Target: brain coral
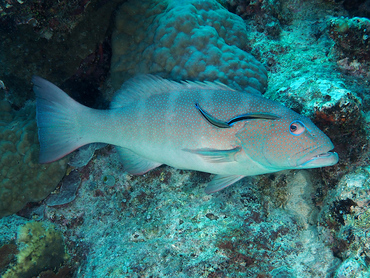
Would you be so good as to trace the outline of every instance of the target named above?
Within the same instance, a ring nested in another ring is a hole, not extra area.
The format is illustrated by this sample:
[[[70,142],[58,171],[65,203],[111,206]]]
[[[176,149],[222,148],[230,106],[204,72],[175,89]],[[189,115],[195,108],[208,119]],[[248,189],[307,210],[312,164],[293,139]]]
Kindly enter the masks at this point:
[[[138,73],[155,73],[167,78],[182,80],[214,81],[216,80],[238,89],[247,90],[251,92],[264,92],[267,82],[267,73],[263,65],[251,55],[243,50],[247,43],[245,24],[241,18],[229,12],[216,1],[204,0],[186,0],[182,1],[172,0],[151,0],[137,1],[131,0],[122,5],[117,13],[115,30],[112,37],[112,46],[113,50],[111,72],[113,87],[118,89],[123,81]]]
[[[14,213],[21,209],[28,202],[39,201],[46,197],[56,186],[65,173],[66,163],[66,159],[46,165],[38,164],[38,156],[39,148],[37,134],[37,128],[35,118],[35,109],[34,105],[29,105],[18,111],[13,111],[10,105],[7,101],[0,101],[0,217]]]

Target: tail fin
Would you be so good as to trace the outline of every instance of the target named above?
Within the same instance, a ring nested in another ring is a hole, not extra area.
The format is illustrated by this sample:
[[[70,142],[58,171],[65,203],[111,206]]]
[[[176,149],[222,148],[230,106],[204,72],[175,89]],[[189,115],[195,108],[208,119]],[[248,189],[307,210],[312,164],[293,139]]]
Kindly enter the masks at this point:
[[[66,93],[50,82],[35,75],[32,79],[37,100],[36,105],[36,114],[40,147],[40,152],[39,159],[40,163],[48,163],[59,159],[85,144],[89,143],[81,132],[81,123],[80,116],[86,109],[90,109],[80,104],[67,95]]]

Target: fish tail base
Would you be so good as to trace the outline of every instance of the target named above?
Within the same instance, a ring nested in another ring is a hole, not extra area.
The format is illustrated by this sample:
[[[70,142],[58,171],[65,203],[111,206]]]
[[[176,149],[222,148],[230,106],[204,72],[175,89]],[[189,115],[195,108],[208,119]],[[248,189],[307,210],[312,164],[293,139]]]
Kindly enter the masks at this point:
[[[75,101],[55,85],[40,77],[34,76],[32,80],[34,84],[34,91],[36,95],[36,116],[38,128],[38,134],[40,146],[40,150],[39,159],[40,163],[47,163],[52,162],[61,158],[78,148],[90,142],[81,135],[81,125],[78,117],[85,111],[86,112],[91,109],[84,106]]]

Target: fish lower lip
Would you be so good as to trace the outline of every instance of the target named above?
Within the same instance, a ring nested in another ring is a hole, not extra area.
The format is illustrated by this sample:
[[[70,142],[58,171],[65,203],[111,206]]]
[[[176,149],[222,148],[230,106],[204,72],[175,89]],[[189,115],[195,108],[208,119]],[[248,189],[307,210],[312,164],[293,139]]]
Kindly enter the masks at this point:
[[[322,153],[314,156],[309,159],[299,166],[298,168],[316,168],[320,167],[331,166],[337,163],[339,158],[338,159],[338,154],[335,152],[325,152],[327,153]]]
[[[331,156],[332,153],[328,152],[327,153],[323,153],[315,156],[313,158],[323,157],[327,157]]]

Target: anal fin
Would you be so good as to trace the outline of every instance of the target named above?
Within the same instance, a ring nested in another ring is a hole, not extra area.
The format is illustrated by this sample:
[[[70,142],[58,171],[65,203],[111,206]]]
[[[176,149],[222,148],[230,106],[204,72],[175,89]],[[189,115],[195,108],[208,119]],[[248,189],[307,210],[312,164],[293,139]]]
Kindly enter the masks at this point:
[[[125,170],[131,174],[136,175],[141,175],[153,169],[163,164],[144,158],[143,157],[136,154],[132,151],[128,149],[122,147],[118,147],[116,146],[117,151],[119,154],[122,160],[124,167]]]
[[[208,184],[205,190],[206,194],[214,193],[223,189],[231,185],[236,182],[245,177],[246,176],[240,175],[216,175]]]

